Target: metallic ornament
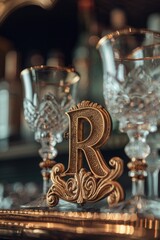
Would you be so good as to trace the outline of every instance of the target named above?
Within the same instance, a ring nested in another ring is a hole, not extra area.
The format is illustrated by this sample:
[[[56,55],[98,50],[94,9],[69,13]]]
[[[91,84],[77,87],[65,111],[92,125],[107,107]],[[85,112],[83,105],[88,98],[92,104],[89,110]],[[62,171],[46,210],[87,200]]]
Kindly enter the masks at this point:
[[[37,5],[45,9],[51,8],[54,4],[55,4],[56,0],[0,0],[0,23],[5,20],[8,15],[15,10],[21,7],[29,5]]]
[[[123,163],[121,159],[117,157],[112,158],[109,162],[110,168],[106,163],[100,151],[100,147],[108,140],[111,132],[111,119],[109,113],[101,106],[96,103],[93,103],[89,101],[83,101],[76,106],[71,108],[67,114],[69,118],[69,158],[67,171],[63,164],[59,163],[54,166],[51,173],[51,177],[52,185],[47,194],[47,203],[49,207],[53,207],[57,205],[60,198],[67,201],[75,203],[82,204],[89,202],[96,202],[106,197],[110,205],[115,204],[124,199],[124,193],[120,184],[116,181],[121,175],[123,171]],[[90,172],[83,167],[84,163],[84,156]],[[85,127],[88,123],[90,128]],[[86,137],[86,131],[88,135]]]

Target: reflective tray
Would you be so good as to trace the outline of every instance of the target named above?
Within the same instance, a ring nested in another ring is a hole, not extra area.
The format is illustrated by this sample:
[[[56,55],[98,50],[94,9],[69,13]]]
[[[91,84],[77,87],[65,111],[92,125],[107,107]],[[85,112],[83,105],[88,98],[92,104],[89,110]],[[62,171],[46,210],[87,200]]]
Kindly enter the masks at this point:
[[[12,240],[21,239],[57,240],[61,239],[65,240],[76,239],[108,240],[112,239],[116,240],[127,239],[160,239],[160,220],[150,217],[144,218],[135,214],[129,214],[125,213],[121,214],[115,213],[111,213],[88,211],[75,211],[41,210],[19,209],[21,210],[0,210],[0,239],[14,239]]]

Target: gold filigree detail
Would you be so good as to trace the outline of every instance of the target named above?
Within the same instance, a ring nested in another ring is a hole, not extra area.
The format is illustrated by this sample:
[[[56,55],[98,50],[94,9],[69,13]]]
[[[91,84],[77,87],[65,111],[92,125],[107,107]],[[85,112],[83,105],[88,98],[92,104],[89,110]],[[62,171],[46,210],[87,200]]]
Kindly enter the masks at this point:
[[[70,108],[70,111],[73,111],[78,109],[82,109],[88,107],[96,108],[103,109],[103,108],[100,104],[96,103],[94,103],[90,101],[86,100],[88,101],[85,100],[81,102],[77,104],[77,105]]]
[[[47,202],[50,207],[53,207],[57,205],[60,198],[67,201],[76,203],[81,204],[88,202],[95,202],[109,195],[110,194],[107,200],[110,205],[114,204],[122,200],[124,196],[123,190],[118,182],[114,181],[118,178],[123,168],[123,161],[119,158],[114,158],[109,161],[115,169],[112,169],[110,174],[102,178],[96,178],[92,173],[87,171],[82,167],[77,175],[76,172],[73,177],[69,178],[66,181],[62,179],[66,177],[65,173],[65,169],[63,164],[56,164],[53,168],[51,175],[51,179],[53,183],[52,187],[49,190],[47,194]]]
[[[96,202],[107,196],[108,204],[116,204],[124,198],[123,190],[120,184],[116,180],[121,176],[123,169],[123,163],[121,159],[117,157],[112,158],[107,165],[99,149],[108,139],[110,135],[112,125],[110,115],[101,105],[87,101],[82,101],[82,102],[71,108],[67,114],[69,118],[69,159],[67,168],[65,171],[64,165],[59,163],[54,166],[51,173],[51,179],[53,183],[47,194],[47,202],[50,207],[56,206],[60,198],[67,201],[75,203],[82,204],[89,202]],[[85,121],[89,123],[90,129],[88,136],[84,136],[84,123]],[[83,155],[84,155],[90,171],[87,171],[84,167],[83,162],[84,160]]]

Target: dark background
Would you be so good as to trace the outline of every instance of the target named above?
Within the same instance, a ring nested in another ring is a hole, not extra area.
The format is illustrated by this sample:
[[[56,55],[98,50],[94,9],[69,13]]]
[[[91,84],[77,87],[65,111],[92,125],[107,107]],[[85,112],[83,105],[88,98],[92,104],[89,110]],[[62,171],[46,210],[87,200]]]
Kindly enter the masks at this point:
[[[1,23],[0,28],[0,34],[8,39],[13,42],[16,49],[21,52],[22,58],[22,67],[24,66],[27,55],[29,51],[33,49],[41,52],[44,57],[46,57],[46,53],[48,53],[52,48],[59,49],[64,53],[65,57],[65,65],[72,65],[72,53],[75,46],[78,40],[79,33],[81,30],[79,24],[78,12],[77,3],[79,1],[73,0],[58,0],[55,4],[51,9],[47,10],[41,8],[37,6],[28,6],[20,8],[13,12]],[[155,12],[160,13],[160,0],[136,0],[132,1],[124,0],[95,0],[95,11],[94,9],[95,16],[98,22],[104,24],[105,26],[109,26],[109,16],[110,12],[113,8],[118,7],[122,8],[125,12],[128,20],[128,25],[135,27],[146,27],[146,23],[147,19],[150,14]]]

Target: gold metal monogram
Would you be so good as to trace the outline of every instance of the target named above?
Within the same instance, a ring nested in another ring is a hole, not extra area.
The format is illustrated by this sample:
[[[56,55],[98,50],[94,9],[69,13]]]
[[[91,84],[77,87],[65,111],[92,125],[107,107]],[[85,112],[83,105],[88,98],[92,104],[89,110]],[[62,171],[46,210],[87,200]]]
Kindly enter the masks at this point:
[[[109,162],[111,169],[107,165],[100,151],[100,147],[108,140],[111,132],[111,119],[109,113],[101,106],[96,103],[93,103],[89,101],[83,101],[71,109],[67,114],[69,118],[69,161],[67,171],[63,164],[59,163],[54,166],[51,173],[51,179],[53,183],[47,194],[47,202],[50,207],[56,206],[60,198],[67,201],[82,204],[89,202],[95,202],[107,196],[108,204],[114,204],[120,201],[124,198],[123,190],[120,184],[115,180],[122,174],[123,168],[123,163],[121,159],[117,157],[112,158]],[[83,167],[85,160],[90,171]]]

